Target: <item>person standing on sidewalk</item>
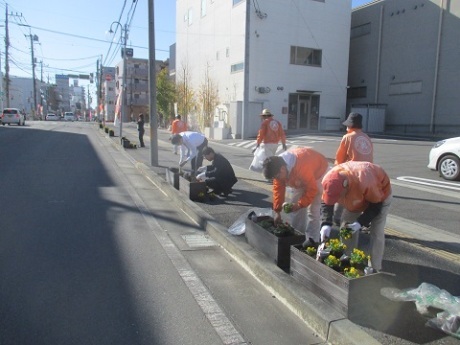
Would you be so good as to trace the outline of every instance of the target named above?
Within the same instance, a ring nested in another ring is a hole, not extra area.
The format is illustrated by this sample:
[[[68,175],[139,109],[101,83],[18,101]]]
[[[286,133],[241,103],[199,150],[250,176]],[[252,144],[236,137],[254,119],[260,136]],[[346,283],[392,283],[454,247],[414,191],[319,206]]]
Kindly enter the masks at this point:
[[[175,120],[172,122],[171,127],[171,131],[173,137],[176,133],[177,134],[181,133],[188,130],[187,125],[184,121],[181,120],[181,114],[180,116],[179,114],[175,116]],[[178,146],[179,145],[174,145],[174,154],[177,154]]]
[[[305,247],[316,246],[320,238],[320,213],[322,189],[321,181],[329,167],[326,157],[320,153],[310,148],[293,148],[277,156],[273,156],[265,159],[263,166],[263,173],[266,179],[273,179],[273,209],[275,214],[274,219],[275,224],[281,223],[281,212],[285,201],[286,187],[290,187],[294,189],[291,212],[293,212],[293,217],[291,223],[293,227],[300,231],[305,230],[306,240],[303,245]]]
[[[180,157],[179,164],[182,168],[189,160],[191,163],[192,173],[196,176],[197,169],[202,166],[203,159],[203,155],[202,151],[208,144],[208,140],[202,133],[189,131],[186,131],[181,133],[173,135],[170,142],[174,145],[179,145],[181,149],[180,152]]]
[[[197,169],[198,174],[197,177],[198,180],[203,180],[209,188],[212,188],[214,193],[218,195],[221,194],[226,197],[232,192],[233,185],[238,181],[233,168],[228,160],[221,154],[216,152],[210,147],[205,147],[203,150],[203,155],[205,159],[211,162],[211,165],[201,167]]]
[[[379,272],[382,268],[385,240],[384,229],[392,198],[392,192],[390,180],[385,171],[378,165],[367,162],[350,161],[335,166],[327,172],[322,181],[323,191],[321,209],[321,242],[330,236],[334,207],[337,202],[345,207],[343,215],[344,220],[352,231],[358,234],[362,226],[368,227],[370,234],[370,254],[372,267]]]
[[[273,114],[267,109],[263,109],[262,113],[260,115],[262,118],[262,122],[258,132],[257,139],[257,145],[253,152],[263,143],[266,156],[267,157],[275,156],[277,151],[279,142],[281,141],[284,150],[287,150],[285,133],[282,127],[281,123],[273,118]]]
[[[145,124],[144,119],[144,115],[141,113],[138,118],[137,125],[138,132],[139,138],[140,147],[145,147],[144,141],[143,138],[145,132],[144,125]]]
[[[347,119],[342,125],[346,126],[347,133],[343,136],[336,154],[335,165],[341,164],[350,161],[364,161],[373,163],[373,145],[369,136],[362,131],[362,114],[351,112]],[[334,224],[340,226],[343,211],[343,207],[339,204],[336,204],[334,212]]]

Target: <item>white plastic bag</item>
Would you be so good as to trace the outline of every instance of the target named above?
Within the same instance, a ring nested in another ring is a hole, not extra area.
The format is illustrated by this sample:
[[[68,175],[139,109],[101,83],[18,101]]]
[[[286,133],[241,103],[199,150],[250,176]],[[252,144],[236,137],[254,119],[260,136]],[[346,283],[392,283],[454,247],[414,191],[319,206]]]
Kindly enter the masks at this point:
[[[259,217],[268,216],[273,217],[273,210],[270,208],[254,208],[256,209],[251,209],[246,212],[239,217],[228,229],[228,232],[233,235],[240,235],[245,233],[245,222],[249,215],[254,212],[257,217]]]
[[[255,151],[254,152],[254,158],[249,168],[249,170],[251,170],[257,172],[262,172],[263,168],[263,163],[264,161],[267,157],[265,149],[262,144],[262,146],[257,147]]]
[[[396,301],[414,301],[416,305],[417,311],[423,315],[428,313],[428,308],[433,307],[444,311],[437,314],[437,317],[432,319],[427,322],[428,326],[439,329],[450,335],[460,338],[460,297],[453,296],[448,292],[433,285],[428,283],[422,283],[418,288],[402,290],[394,288],[381,288],[381,294],[391,300]]]

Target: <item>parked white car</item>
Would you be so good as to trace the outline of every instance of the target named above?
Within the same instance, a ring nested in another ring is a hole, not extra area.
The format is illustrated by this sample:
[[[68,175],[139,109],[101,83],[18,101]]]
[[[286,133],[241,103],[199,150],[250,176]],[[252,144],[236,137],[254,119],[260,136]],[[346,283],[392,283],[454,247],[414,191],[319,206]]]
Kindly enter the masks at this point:
[[[448,139],[442,140],[437,142],[430,151],[428,168],[432,170],[439,171],[439,175],[443,178],[447,180],[460,180],[460,137],[456,137]]]
[[[47,113],[45,120],[48,121],[56,121],[60,120],[60,117],[57,115],[53,113],[49,113],[48,115]]]
[[[15,108],[5,108],[2,113],[1,116],[1,122],[3,125],[7,124],[9,125],[13,123],[13,124],[17,124],[18,126],[23,125],[24,127],[25,123],[25,115],[21,113],[19,109]]]
[[[64,115],[64,121],[75,121],[75,117],[73,112],[65,112]]]

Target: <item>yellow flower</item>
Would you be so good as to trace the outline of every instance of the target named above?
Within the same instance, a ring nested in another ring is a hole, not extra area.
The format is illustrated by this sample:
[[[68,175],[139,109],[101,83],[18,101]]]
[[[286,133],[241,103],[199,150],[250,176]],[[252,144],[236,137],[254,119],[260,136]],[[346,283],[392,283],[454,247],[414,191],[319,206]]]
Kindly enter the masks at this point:
[[[344,275],[349,278],[356,278],[361,276],[361,274],[356,268],[352,267],[348,268],[348,267],[344,269]]]
[[[332,255],[329,255],[324,261],[325,264],[330,267],[336,267],[340,266],[340,262],[339,259]]]
[[[354,248],[350,256],[350,263],[367,264],[367,262],[370,258],[370,256],[367,256],[363,251],[356,248]]]

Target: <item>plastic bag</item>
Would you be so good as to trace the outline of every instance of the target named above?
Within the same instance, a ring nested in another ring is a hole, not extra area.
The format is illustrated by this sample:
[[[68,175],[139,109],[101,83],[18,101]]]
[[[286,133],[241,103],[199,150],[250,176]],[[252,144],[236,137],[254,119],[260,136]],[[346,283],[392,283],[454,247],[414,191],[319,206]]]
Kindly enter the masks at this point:
[[[249,168],[249,170],[251,170],[257,172],[262,172],[263,168],[263,163],[264,161],[267,157],[265,149],[262,144],[262,146],[257,147],[255,151],[254,152],[254,158]]]
[[[427,325],[434,328],[439,329],[455,337],[460,338],[460,297],[453,296],[448,292],[433,285],[428,283],[423,283],[417,288],[413,289],[401,290],[394,288],[381,288],[381,294],[391,300],[396,301],[414,301],[416,305],[417,311],[423,315],[428,313],[428,308],[433,307],[444,311],[437,314],[437,317],[432,319],[427,322]]]
[[[270,208],[255,208],[249,210],[243,214],[228,228],[228,232],[233,235],[240,235],[245,233],[245,222],[247,218],[248,218],[250,214],[254,213],[256,217],[268,216],[273,217],[273,210]]]

